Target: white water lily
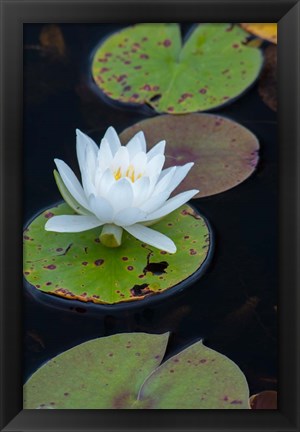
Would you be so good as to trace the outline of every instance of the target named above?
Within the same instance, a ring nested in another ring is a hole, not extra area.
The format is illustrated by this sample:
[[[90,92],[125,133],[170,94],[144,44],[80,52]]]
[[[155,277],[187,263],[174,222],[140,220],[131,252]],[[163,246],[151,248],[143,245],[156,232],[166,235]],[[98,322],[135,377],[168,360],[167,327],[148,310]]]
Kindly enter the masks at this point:
[[[60,159],[54,159],[58,170],[54,172],[55,178],[60,191],[66,202],[75,210],[78,215],[65,215],[55,216],[48,220],[45,226],[46,231],[65,232],[80,232],[104,225],[99,239],[108,246],[116,247],[121,244],[122,233],[123,229],[141,241],[162,250],[172,253],[176,253],[176,247],[173,241],[163,234],[148,227],[184,204],[196,194],[198,190],[190,190],[169,198],[172,192],[186,176],[194,163],[188,163],[182,166],[176,166],[162,170],[165,160],[164,152],[165,148],[165,141],[158,142],[147,154],[145,138],[143,132],[139,132],[130,140],[126,146],[122,146],[114,128],[109,127],[102,140],[99,148],[93,140],[79,130],[76,131],[77,137],[77,157],[81,173],[82,185],[68,165]]]

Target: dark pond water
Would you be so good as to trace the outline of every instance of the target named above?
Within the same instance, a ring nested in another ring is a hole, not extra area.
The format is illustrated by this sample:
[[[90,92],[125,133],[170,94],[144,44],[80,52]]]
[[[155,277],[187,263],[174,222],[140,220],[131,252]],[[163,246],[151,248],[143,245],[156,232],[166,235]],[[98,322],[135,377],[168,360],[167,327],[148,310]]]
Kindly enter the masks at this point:
[[[33,296],[30,290],[24,288],[24,381],[46,361],[61,352],[86,340],[121,332],[140,332],[159,333],[169,330],[171,335],[167,356],[203,337],[206,345],[225,354],[237,363],[247,376],[251,393],[277,388],[277,341],[276,318],[277,292],[277,239],[278,171],[276,114],[260,100],[256,84],[237,101],[215,112],[237,121],[251,130],[259,139],[261,146],[259,166],[255,173],[238,187],[217,195],[192,201],[194,205],[211,222],[215,237],[215,252],[210,266],[198,282],[173,298],[151,305],[146,303],[139,308],[117,311],[87,308],[85,304],[73,301],[48,301],[49,296],[41,294]],[[103,100],[92,88],[89,73],[89,64],[91,53],[100,40],[120,26],[114,25],[59,25],[67,48],[63,56],[41,50],[38,39],[43,25],[26,25],[24,33],[24,223],[42,209],[61,199],[52,175],[55,157],[66,160],[78,174],[75,150],[75,129],[79,128],[99,142],[108,126],[113,125],[119,132],[138,121],[156,115],[149,110],[115,105]],[[183,33],[189,29],[185,24]]]

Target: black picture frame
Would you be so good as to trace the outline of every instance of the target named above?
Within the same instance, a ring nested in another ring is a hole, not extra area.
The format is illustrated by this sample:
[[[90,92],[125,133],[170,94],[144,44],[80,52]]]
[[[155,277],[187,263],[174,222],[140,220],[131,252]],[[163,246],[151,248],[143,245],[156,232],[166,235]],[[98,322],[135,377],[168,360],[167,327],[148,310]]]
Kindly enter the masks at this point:
[[[299,99],[300,5],[298,1],[254,0],[155,1],[100,1],[68,0],[58,1],[1,0],[1,153],[0,157],[1,189],[1,345],[1,431],[27,431],[40,430],[56,431],[72,430],[76,431],[99,430],[115,431],[122,430],[177,430],[225,430],[259,430],[300,431],[299,410],[299,348],[300,322],[298,312],[300,306],[299,295],[299,223],[300,217],[299,204]],[[208,410],[169,411],[165,410],[63,410],[22,410],[22,345],[21,341],[22,303],[22,96],[22,23],[115,22],[152,22],[156,21],[279,22],[279,158],[280,164],[279,187],[280,200],[279,217],[279,262],[280,289],[278,305],[280,358],[279,397],[279,407],[278,411]]]

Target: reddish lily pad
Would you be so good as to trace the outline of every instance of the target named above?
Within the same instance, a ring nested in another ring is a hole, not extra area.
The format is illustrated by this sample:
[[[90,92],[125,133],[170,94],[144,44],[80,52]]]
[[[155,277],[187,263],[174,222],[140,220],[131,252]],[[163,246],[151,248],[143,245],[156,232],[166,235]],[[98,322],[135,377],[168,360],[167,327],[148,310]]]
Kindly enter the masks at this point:
[[[102,43],[95,53],[92,65],[92,74],[96,83],[105,94],[110,98],[121,102],[139,104],[148,104],[158,112],[179,113],[186,113],[211,109],[222,105],[242,94],[254,81],[258,76],[262,63],[262,56],[259,49],[246,45],[248,34],[238,25],[219,23],[197,25],[184,45],[181,40],[179,24],[140,24],[128,27],[112,35]]]
[[[263,391],[263,392],[253,395],[250,398],[250,405],[251,409],[263,409],[276,410],[277,408],[277,392],[275,391]]]
[[[127,142],[135,133],[141,130],[145,133],[148,146],[152,146],[162,138],[167,141],[166,152],[166,167],[184,164],[193,160],[196,164],[175,192],[179,192],[193,188],[199,188],[199,193],[193,197],[195,198],[213,195],[225,191],[234,187],[246,180],[254,171],[258,162],[258,156],[259,144],[257,139],[248,129],[233,121],[219,116],[207,114],[190,114],[179,116],[164,115],[142,121],[123,131],[120,137],[123,143]]]
[[[277,111],[277,48],[275,45],[271,45],[266,48],[265,53],[265,61],[263,69],[260,77],[259,82],[258,90],[261,97],[268,107],[274,111]]]
[[[163,408],[180,409],[249,409],[249,393],[246,379],[238,366],[225,356],[204,346],[201,342],[197,342],[160,365],[168,342],[168,334],[154,335],[143,333],[125,333],[89,341],[75,347],[57,356],[41,367],[25,384],[23,394],[23,405],[25,409],[159,409]]]
[[[158,295],[184,281],[201,268],[208,256],[210,243],[210,235],[207,224],[201,216],[187,204],[183,206],[161,220],[151,227],[172,238],[177,246],[177,253],[171,254],[148,246],[124,231],[122,245],[116,248],[109,248],[100,243],[99,236],[102,227],[78,233],[61,233],[46,231],[44,227],[47,220],[55,215],[75,214],[73,210],[66,204],[61,204],[55,207],[45,211],[32,221],[24,233],[24,275],[28,282],[41,291],[66,298],[102,304],[113,304],[125,302],[139,301],[153,295]]]

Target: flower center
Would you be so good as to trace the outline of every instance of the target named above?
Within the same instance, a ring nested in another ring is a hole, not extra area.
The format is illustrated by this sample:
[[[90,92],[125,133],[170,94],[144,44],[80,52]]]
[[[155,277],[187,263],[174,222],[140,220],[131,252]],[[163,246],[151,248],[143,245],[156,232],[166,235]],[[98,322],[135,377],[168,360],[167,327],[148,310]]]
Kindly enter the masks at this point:
[[[126,171],[124,176],[123,177],[121,167],[114,171],[114,177],[117,182],[120,178],[125,177],[129,178],[133,183],[137,180],[142,177],[142,174],[136,174],[135,169],[133,165],[130,165]]]

